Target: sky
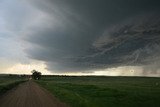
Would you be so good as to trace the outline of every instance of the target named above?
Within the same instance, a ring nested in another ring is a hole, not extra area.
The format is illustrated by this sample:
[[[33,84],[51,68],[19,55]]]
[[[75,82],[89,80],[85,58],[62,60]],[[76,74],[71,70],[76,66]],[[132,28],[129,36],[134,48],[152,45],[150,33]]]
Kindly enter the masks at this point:
[[[35,69],[45,74],[77,75],[98,75],[121,76],[160,76],[160,0],[44,0],[1,0],[0,5],[0,73],[30,74],[31,70]]]

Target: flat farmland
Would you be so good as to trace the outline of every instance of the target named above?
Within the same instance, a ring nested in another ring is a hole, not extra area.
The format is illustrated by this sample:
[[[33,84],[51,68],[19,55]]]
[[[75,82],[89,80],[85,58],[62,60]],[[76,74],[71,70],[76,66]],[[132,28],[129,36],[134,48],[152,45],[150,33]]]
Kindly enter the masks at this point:
[[[5,75],[0,75],[0,95],[4,94],[6,92],[12,88],[23,82],[25,82],[27,79],[23,77],[19,77],[18,75],[11,75],[13,76]]]
[[[43,76],[41,80],[37,81],[38,84],[43,87],[50,91],[54,96],[58,98],[62,101],[68,104],[72,107],[160,107],[160,78],[146,77],[118,77],[88,76]]]

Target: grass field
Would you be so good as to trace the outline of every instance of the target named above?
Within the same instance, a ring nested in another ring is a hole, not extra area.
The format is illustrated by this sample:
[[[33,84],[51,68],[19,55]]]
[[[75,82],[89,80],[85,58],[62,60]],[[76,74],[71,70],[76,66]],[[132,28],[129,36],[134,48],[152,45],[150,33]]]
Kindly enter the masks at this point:
[[[72,107],[160,107],[160,78],[156,78],[138,77],[93,77],[64,77],[57,76],[53,77],[44,77],[39,81],[36,82],[47,89],[51,92],[62,101],[67,103]]]
[[[2,75],[0,75],[0,95],[1,95],[12,88],[21,83],[26,81],[26,78],[17,76],[18,75],[14,76]]]

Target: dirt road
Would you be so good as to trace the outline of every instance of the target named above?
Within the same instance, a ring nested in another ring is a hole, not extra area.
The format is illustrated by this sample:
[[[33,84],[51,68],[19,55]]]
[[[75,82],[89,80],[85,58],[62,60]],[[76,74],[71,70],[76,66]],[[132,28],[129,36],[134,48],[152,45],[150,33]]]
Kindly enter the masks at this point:
[[[29,82],[26,82],[11,90],[0,98],[0,107],[67,107],[67,105],[63,103],[58,100],[51,94],[47,91],[32,81],[27,81]]]

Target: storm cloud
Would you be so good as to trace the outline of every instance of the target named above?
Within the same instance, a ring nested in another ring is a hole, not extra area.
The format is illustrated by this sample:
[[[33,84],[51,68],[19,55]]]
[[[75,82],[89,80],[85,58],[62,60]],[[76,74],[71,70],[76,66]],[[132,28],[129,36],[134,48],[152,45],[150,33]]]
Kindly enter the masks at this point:
[[[158,0],[125,0],[121,1],[113,0],[66,0],[46,0],[45,2],[41,0],[30,0],[29,3],[40,13],[37,17],[37,22],[29,27],[27,32],[24,36],[23,39],[30,44],[25,51],[29,58],[43,61],[47,64],[47,69],[52,71],[59,72],[92,72],[96,70],[102,70],[108,68],[123,66],[140,66],[144,67],[150,65],[159,65],[160,53],[160,15],[159,13],[160,9]],[[154,68],[159,69],[159,67],[157,66]]]

